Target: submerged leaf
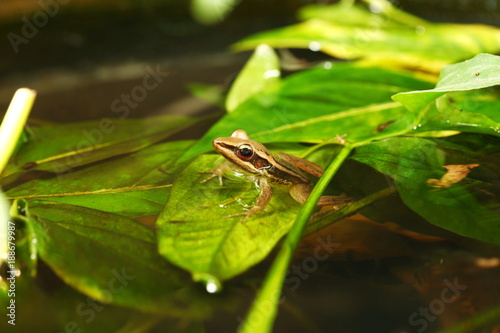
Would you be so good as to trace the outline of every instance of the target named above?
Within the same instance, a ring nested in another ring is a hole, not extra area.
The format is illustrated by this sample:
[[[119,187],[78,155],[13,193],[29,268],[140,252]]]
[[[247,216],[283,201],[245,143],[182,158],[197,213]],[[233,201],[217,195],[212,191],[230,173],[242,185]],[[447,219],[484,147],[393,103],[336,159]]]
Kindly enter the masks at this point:
[[[471,169],[480,166],[476,163],[471,164],[461,165],[446,165],[443,167],[447,170],[446,174],[441,177],[441,179],[431,179],[427,180],[427,185],[437,188],[447,188],[454,184],[459,182],[467,176]]]
[[[83,293],[105,304],[110,303],[136,309],[140,311],[186,317],[202,317],[207,309],[194,296],[193,292],[184,281],[182,272],[166,262],[157,252],[154,231],[133,220],[118,215],[81,207],[51,202],[34,201],[29,203],[27,222],[35,232],[37,248],[40,256],[63,281]],[[94,259],[99,258],[98,265]]]
[[[500,174],[499,163],[490,157],[485,157],[471,153],[461,147],[455,147],[451,150],[447,147],[430,140],[418,138],[391,138],[357,148],[353,158],[374,168],[380,172],[392,178],[405,204],[431,223],[465,236],[477,238],[489,242],[500,244],[500,224],[496,223],[500,218],[498,214],[498,195],[495,191],[493,179],[498,179]],[[443,175],[442,167],[449,158],[462,164],[479,164],[467,178],[447,188],[435,189],[427,185],[427,180]]]

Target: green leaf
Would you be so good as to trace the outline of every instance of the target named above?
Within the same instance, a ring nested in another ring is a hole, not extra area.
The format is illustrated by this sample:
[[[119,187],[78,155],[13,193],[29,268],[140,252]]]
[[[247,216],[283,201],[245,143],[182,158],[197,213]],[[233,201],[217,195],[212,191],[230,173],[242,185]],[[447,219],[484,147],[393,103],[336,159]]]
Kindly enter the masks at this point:
[[[132,308],[145,312],[187,317],[201,317],[206,311],[204,305],[198,301],[184,281],[182,272],[166,262],[157,252],[154,231],[131,219],[118,215],[81,207],[52,202],[32,201],[29,205],[27,221],[34,230],[37,248],[40,256],[62,280],[79,291],[105,304],[109,303]],[[99,264],[95,263],[95,258],[99,258]]]
[[[72,172],[48,179],[36,179],[11,189],[7,193],[10,199],[41,199],[81,206],[109,212],[113,212],[130,217],[156,215],[161,211],[168,196],[169,189],[176,175],[184,166],[176,163],[179,156],[191,145],[193,141],[177,141],[152,146],[135,153],[114,159]]]
[[[272,48],[267,45],[263,44],[258,46],[252,56],[239,74],[232,86],[228,94],[226,101],[226,108],[229,113],[250,97],[260,92],[265,88],[275,86],[280,80],[280,66],[278,57]]]
[[[414,138],[391,138],[357,148],[353,158],[372,167],[393,179],[404,203],[431,223],[465,236],[476,238],[485,241],[500,244],[500,226],[497,222],[500,218],[498,214],[498,202],[494,187],[494,181],[500,177],[500,161],[489,154],[485,157],[458,147],[448,147],[428,139]],[[445,173],[443,166],[449,164],[470,164],[477,163],[481,165],[472,170],[467,178],[446,188],[437,189],[429,186],[426,180],[433,179],[440,179]]]
[[[406,132],[413,127],[413,117],[405,124],[401,122],[399,127],[390,126],[384,129],[380,127],[408,116],[408,112],[399,103],[391,102],[391,96],[399,92],[432,87],[431,83],[419,79],[409,74],[371,67],[360,67],[349,64],[326,64],[325,66],[304,71],[288,77],[282,81],[279,87],[274,87],[250,98],[216,124],[183,156],[182,160],[211,150],[211,141],[215,138],[228,135],[238,128],[245,129],[252,139],[265,143],[270,142],[306,142],[315,143],[332,142],[337,143],[335,136],[343,136],[349,144]]]
[[[315,5],[304,7],[301,17],[308,20],[298,24],[250,36],[232,46],[237,50],[249,50],[264,42],[275,48],[306,48],[315,51],[321,51],[340,59],[361,59],[372,64],[416,68],[437,73],[445,65],[469,58],[480,52],[495,53],[500,50],[498,42],[500,29],[483,25],[435,24],[418,19],[408,14],[402,15],[400,11],[395,14],[395,10],[381,10],[378,15],[364,7],[356,6],[347,6],[343,3],[329,6]]]
[[[244,271],[265,258],[282,236],[289,230],[300,207],[285,190],[273,189],[273,197],[263,212],[256,213],[242,223],[242,216],[225,218],[230,215],[244,212],[244,205],[251,205],[259,194],[252,183],[227,180],[222,188],[216,178],[204,184],[199,182],[208,177],[197,172],[211,170],[220,162],[220,158],[213,155],[202,155],[190,164],[180,175],[175,182],[164,210],[158,218],[157,223],[160,253],[171,262],[191,272],[195,280],[226,280]]]
[[[498,92],[491,90],[454,95],[449,93],[456,92],[465,92],[477,89],[492,87],[500,84],[500,56],[485,54],[479,54],[470,60],[445,67],[442,72],[437,86],[433,89],[399,93],[392,98],[401,103],[415,115],[415,126],[419,131],[448,130],[456,130],[496,135],[500,136],[500,126],[498,114],[495,109],[498,105]],[[469,103],[456,104],[454,96],[461,96],[462,101],[466,99]],[[481,98],[477,101],[479,94]]]
[[[20,175],[32,170],[42,170],[61,174],[72,170],[77,167],[112,157],[139,150],[163,139],[194,123],[199,120],[181,116],[163,116],[141,119],[116,119],[104,118],[99,121],[94,121],[36,127],[32,127],[32,139],[20,149],[18,153],[8,166],[1,181],[4,185],[10,182]]]
[[[398,93],[392,98],[400,102],[412,112],[417,112],[424,108],[428,103],[449,92],[466,91],[490,87],[500,84],[500,56],[488,54],[478,54],[472,59],[445,67],[442,71],[438,83],[434,89]]]

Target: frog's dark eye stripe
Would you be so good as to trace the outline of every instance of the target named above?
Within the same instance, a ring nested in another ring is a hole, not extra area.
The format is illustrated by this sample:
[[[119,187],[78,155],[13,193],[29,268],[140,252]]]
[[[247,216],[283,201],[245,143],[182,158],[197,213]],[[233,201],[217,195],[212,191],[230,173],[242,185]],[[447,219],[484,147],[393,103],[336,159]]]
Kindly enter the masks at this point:
[[[242,144],[236,149],[236,153],[238,157],[242,159],[247,160],[251,159],[254,155],[254,151],[252,146],[247,144]]]

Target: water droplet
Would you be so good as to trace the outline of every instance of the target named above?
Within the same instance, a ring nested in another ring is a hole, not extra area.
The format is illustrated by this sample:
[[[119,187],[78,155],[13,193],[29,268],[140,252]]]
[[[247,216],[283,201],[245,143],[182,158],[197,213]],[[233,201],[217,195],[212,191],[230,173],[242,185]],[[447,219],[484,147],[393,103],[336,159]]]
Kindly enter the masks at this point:
[[[383,11],[385,6],[384,2],[376,1],[371,1],[369,5],[369,10],[373,13],[377,14],[382,12]]]
[[[331,69],[333,66],[331,62],[325,62],[323,65],[325,69]]]
[[[417,26],[415,29],[417,35],[424,35],[426,32],[426,28],[423,26]]]
[[[263,76],[264,76],[265,79],[273,78],[275,77],[279,77],[281,73],[280,74],[280,70],[276,69],[272,69],[274,70],[269,70],[265,71]]]
[[[320,50],[321,48],[321,44],[319,42],[313,41],[309,43],[309,49],[312,51],[316,52]]]
[[[206,288],[207,292],[210,293],[215,293],[219,291],[219,286],[213,281],[207,281]]]

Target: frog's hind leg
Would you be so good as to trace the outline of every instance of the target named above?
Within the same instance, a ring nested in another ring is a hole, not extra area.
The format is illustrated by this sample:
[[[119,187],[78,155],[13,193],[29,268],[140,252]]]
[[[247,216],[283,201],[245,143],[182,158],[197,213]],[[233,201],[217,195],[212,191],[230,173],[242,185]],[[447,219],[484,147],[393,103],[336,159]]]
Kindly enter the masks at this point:
[[[292,186],[291,186],[289,190],[289,193],[293,199],[302,204],[306,201],[309,196],[312,189],[310,185],[308,184],[296,184]]]
[[[321,196],[316,206],[332,206],[337,207],[334,209],[338,209],[338,206],[356,201],[352,198],[348,197],[344,195],[338,196]],[[298,202],[302,204],[306,201],[310,194],[312,189],[309,184],[297,184],[293,186],[289,189],[290,195]]]

